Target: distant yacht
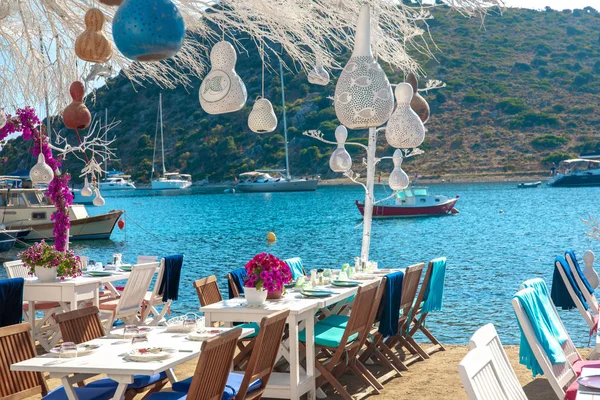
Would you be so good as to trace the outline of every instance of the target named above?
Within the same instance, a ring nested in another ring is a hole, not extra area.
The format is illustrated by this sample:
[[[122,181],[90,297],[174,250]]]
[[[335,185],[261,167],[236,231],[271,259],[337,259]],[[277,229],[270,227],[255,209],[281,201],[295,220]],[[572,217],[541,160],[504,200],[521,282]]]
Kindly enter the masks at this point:
[[[561,161],[557,169],[553,169],[553,177],[546,183],[550,186],[561,187],[590,186],[600,186],[600,161],[586,158],[579,158]]]
[[[164,144],[163,124],[162,113],[162,94],[159,94],[159,104],[156,129],[155,134],[154,149],[151,176],[152,179],[151,184],[153,190],[159,190],[172,189],[179,190],[189,188],[192,184],[191,175],[187,174],[181,174],[177,172],[173,172],[167,173],[165,167]],[[159,128],[160,128],[161,149],[162,161],[162,176],[158,178],[154,178],[155,172],[156,145]]]
[[[126,190],[136,189],[135,184],[131,180],[129,175],[123,175],[121,171],[116,171],[116,173],[110,174],[98,184],[101,191],[105,191]]]

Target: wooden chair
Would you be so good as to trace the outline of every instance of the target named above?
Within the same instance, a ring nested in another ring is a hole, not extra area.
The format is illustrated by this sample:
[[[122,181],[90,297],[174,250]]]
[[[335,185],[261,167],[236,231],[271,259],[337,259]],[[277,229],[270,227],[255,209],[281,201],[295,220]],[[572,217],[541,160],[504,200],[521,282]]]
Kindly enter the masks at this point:
[[[423,313],[422,308],[423,303],[426,299],[426,294],[428,294],[430,290],[431,277],[434,266],[434,261],[429,262],[417,299],[415,303],[416,308],[413,314],[412,326],[408,335],[412,338],[417,331],[421,331],[433,345],[425,349],[423,349],[425,354],[422,354],[424,358],[429,358],[429,356],[438,351],[445,351],[445,347],[443,345],[431,332],[425,325],[428,314],[427,312]]]
[[[195,281],[193,285],[196,290],[198,297],[200,303],[202,307],[222,301],[223,299],[218,286],[216,276],[212,275]],[[257,324],[253,323],[238,325],[243,328],[250,328],[255,330],[255,333],[245,338],[239,340],[237,344],[239,352],[234,359],[234,366],[241,369],[245,363],[249,360],[259,328]],[[222,324],[216,321],[215,325],[218,326]]]
[[[138,255],[137,260],[137,264],[141,264],[154,263],[158,261],[158,256],[146,255]]]
[[[42,373],[38,372],[18,372],[9,370],[11,365],[38,356],[31,335],[31,326],[27,323],[16,324],[0,329],[0,398],[4,399],[15,400],[25,399],[37,395],[41,395],[43,400],[48,393],[48,388]],[[91,388],[86,387],[74,389],[79,398],[88,398],[93,397],[99,400],[109,399],[114,395],[115,389],[107,388]],[[57,398],[66,398],[66,394],[62,386],[50,392]]]
[[[486,347],[482,347],[471,350],[463,359],[459,364],[458,371],[469,400],[515,400],[527,397],[512,397],[505,388],[497,365],[490,349]]]
[[[576,379],[577,376],[571,364],[568,360],[564,363],[560,364],[552,364],[544,349],[536,337],[529,317],[523,308],[519,299],[517,296],[527,291],[532,291],[532,288],[526,288],[519,291],[512,301],[512,305],[523,333],[532,351],[544,374],[559,400],[567,399],[574,400],[577,392],[578,386]]]
[[[56,345],[59,341],[61,337],[58,327],[54,318],[55,314],[64,310],[63,306],[57,302],[47,302],[37,301],[35,304],[35,311],[43,312],[42,318],[35,321],[32,327],[32,333],[41,346],[47,351]],[[16,260],[3,263],[9,278],[30,278],[29,270],[24,264],[22,260]],[[25,321],[30,322],[31,318],[35,319],[35,315],[30,315],[29,310],[29,302],[23,302],[23,317]]]
[[[319,388],[328,383],[345,399],[350,400],[351,396],[337,379],[345,372],[351,371],[378,394],[384,388],[356,356],[363,347],[374,321],[383,291],[379,289],[379,281],[359,287],[355,298],[350,316],[347,322],[337,327],[318,322],[315,325],[315,347],[317,354],[321,353],[326,358],[322,360],[316,359],[316,367],[321,375],[317,378],[316,387]],[[301,331],[299,337],[301,350],[306,353],[305,340],[305,331]]]
[[[151,394],[147,400],[173,400],[187,398],[187,400],[221,400],[228,380],[231,365],[235,351],[236,344],[242,332],[242,329],[236,328],[204,341],[202,343],[200,356],[193,376],[190,382],[188,393],[182,393],[178,396],[171,392],[162,392]]]
[[[469,342],[469,348],[472,350],[478,348],[486,348],[490,350],[491,356],[496,368],[498,379],[506,392],[507,398],[511,400],[527,400],[527,397],[513,369],[505,352],[494,325],[490,323],[480,328],[474,333]],[[464,372],[465,377],[472,375],[468,373],[468,368]],[[473,359],[482,359],[476,356],[472,356]],[[482,355],[487,357],[487,354]]]
[[[105,328],[109,330],[116,319],[123,319],[125,322],[138,324],[142,322],[141,317],[140,319],[142,303],[158,265],[158,263],[149,263],[151,264],[138,265],[134,266],[124,289],[119,298],[105,301],[101,301],[99,307],[102,314],[107,315],[107,321]]]
[[[231,289],[234,298],[235,297],[239,297],[241,293],[231,274],[227,274],[227,278],[229,286]]]
[[[71,311],[57,315],[57,319],[62,335],[64,341],[73,342],[77,344],[82,343],[105,336],[105,330],[99,316],[99,311],[97,307],[93,306],[77,310]],[[150,377],[142,376],[137,376],[133,383],[129,385],[125,395],[126,400],[133,400],[137,394],[149,391],[144,398],[148,397],[152,393],[159,391],[169,382],[166,373],[161,373]],[[87,387],[117,387],[118,383],[108,378],[105,378],[89,383]]]

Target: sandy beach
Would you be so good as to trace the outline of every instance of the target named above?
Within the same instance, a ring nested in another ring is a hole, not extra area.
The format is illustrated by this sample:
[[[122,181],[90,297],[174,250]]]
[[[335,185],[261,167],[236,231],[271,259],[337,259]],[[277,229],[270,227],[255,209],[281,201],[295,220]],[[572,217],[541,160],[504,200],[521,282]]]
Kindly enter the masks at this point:
[[[403,372],[403,376],[390,379],[384,385],[384,389],[380,396],[370,396],[370,398],[385,400],[401,399],[408,400],[461,400],[467,398],[459,378],[457,370],[458,364],[468,351],[467,346],[449,345],[446,351],[434,353],[430,359],[424,362],[418,362],[411,365],[409,371]],[[518,363],[519,346],[505,346],[505,350],[516,373],[527,395],[529,400],[547,400],[555,397],[553,391],[545,378],[532,379],[531,372]],[[176,367],[175,372],[180,380],[193,374],[197,361],[191,361]],[[360,389],[360,387],[355,387],[357,379],[351,375],[345,375],[341,380],[344,385],[348,385],[352,388]],[[51,389],[60,385],[60,381],[55,379],[48,379],[48,384]],[[327,398],[336,399],[341,397],[334,394],[330,389],[326,389]],[[368,368],[376,374],[381,371],[380,366],[372,365]],[[583,357],[589,353],[589,349],[579,349]],[[142,399],[143,395],[137,395],[136,399]],[[40,399],[39,395],[30,399]]]

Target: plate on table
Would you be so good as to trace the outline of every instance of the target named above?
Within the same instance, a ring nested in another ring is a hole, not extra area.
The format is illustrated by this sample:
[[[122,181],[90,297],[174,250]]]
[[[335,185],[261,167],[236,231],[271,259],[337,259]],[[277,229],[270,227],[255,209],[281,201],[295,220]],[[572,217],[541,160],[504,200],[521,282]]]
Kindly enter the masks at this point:
[[[94,344],[80,344],[78,345],[77,346],[77,352],[76,356],[75,353],[71,353],[70,357],[76,357],[88,355],[92,353],[100,347],[100,345]],[[49,352],[56,355],[61,356],[60,347],[61,346],[56,346],[58,347],[50,348]],[[64,355],[62,356],[69,357],[69,355],[68,355]]]
[[[293,283],[285,284],[284,283],[284,287],[287,289],[293,289],[295,287],[295,283],[291,282]]]
[[[112,274],[112,272],[108,271],[87,271],[87,273],[89,276],[96,277],[102,277],[111,276]]]
[[[122,265],[118,268],[122,271],[129,272],[132,270],[132,266],[130,265]]]
[[[126,358],[127,360],[139,362],[160,361],[169,358],[175,351],[174,349],[159,347],[149,347],[133,350],[127,354]]]
[[[328,297],[336,293],[333,292],[324,290],[321,290],[303,289],[303,290],[299,293],[305,297],[321,298]]]
[[[219,334],[224,332],[225,330],[221,329],[211,328],[212,329],[207,329],[202,331],[198,331],[192,332],[188,334],[187,339],[193,341],[203,341],[214,337]]]
[[[600,375],[592,375],[594,376],[581,377],[577,380],[578,384],[587,388],[591,389],[600,390]]]
[[[362,282],[351,280],[345,280],[347,281],[341,280],[336,280],[329,282],[332,284],[330,285],[341,287],[356,287],[360,285],[361,283]]]

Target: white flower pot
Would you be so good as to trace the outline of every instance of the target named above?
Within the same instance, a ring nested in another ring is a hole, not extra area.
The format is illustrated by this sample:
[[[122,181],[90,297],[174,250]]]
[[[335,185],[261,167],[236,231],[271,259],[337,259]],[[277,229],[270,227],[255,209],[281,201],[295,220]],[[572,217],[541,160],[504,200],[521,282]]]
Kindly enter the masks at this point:
[[[249,288],[245,287],[244,290],[245,297],[249,306],[258,306],[263,305],[266,301],[268,293],[266,290],[258,290],[255,288]]]
[[[57,267],[48,268],[42,267],[36,267],[35,272],[35,273],[39,281],[44,282],[51,282],[56,280],[57,276]]]

